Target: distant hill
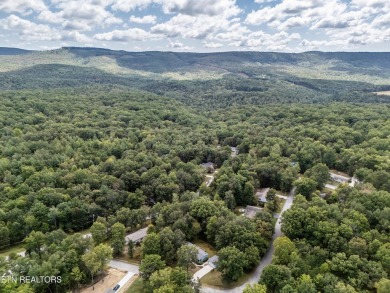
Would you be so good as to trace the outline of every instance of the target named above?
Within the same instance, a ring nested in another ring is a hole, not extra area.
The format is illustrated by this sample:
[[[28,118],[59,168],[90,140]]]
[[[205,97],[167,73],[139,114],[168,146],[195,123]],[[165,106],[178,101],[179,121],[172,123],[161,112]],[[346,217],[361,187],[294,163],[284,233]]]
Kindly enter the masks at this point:
[[[264,65],[269,64],[296,65],[305,63],[315,65],[322,64],[333,61],[335,63],[342,63],[344,68],[349,66],[354,67],[367,67],[390,68],[390,52],[323,52],[315,51],[300,53],[252,52],[235,52],[203,53],[169,52],[160,52],[156,51],[142,52],[136,52],[116,51],[98,48],[87,48],[67,47],[62,49],[82,58],[87,58],[95,56],[108,56],[116,58],[119,65],[133,69],[150,71],[158,73],[166,71],[178,70],[193,66],[219,66],[223,68],[230,68],[239,64],[246,64],[248,63]]]
[[[0,48],[0,90],[97,87],[137,89],[177,99],[184,103],[198,108],[207,109],[236,105],[276,103],[289,103],[300,102],[309,103],[333,101],[366,102],[389,102],[388,96],[378,96],[372,92],[390,91],[390,52],[377,53],[325,52],[284,53],[262,52],[187,53],[183,52],[132,52],[93,48],[66,47],[61,49],[46,51],[30,51],[8,48]]]
[[[16,48],[0,47],[0,55],[21,55],[31,53],[32,51],[21,49]]]

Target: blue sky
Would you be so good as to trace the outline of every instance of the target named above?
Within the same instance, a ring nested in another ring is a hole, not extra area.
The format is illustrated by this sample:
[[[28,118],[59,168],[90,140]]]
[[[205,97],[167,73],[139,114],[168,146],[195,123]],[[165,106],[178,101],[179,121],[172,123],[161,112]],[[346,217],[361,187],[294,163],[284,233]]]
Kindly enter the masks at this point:
[[[224,51],[270,51],[297,52],[313,50],[330,51],[390,51],[390,0],[237,0],[0,0],[0,46],[42,50],[57,48],[64,46],[90,46],[131,51],[157,50],[162,51],[190,51],[201,52]]]

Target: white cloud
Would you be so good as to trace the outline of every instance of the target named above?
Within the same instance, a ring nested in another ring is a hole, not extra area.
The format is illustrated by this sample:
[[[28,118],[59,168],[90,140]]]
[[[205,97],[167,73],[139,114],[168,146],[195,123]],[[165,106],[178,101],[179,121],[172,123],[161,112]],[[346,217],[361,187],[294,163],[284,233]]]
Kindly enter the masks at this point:
[[[268,7],[255,11],[253,11],[247,15],[245,22],[245,23],[253,25],[257,25],[265,23],[270,21],[275,20],[275,16],[271,14],[273,9],[274,8]]]
[[[175,49],[184,50],[190,50],[193,48],[188,46],[187,46],[182,43],[177,41],[175,42],[174,42],[170,40],[170,41],[167,47]]]
[[[234,16],[240,13],[241,9],[235,4],[235,0],[216,0],[212,1],[206,0],[162,0],[158,2],[162,2],[164,12],[169,13],[179,13],[193,16],[200,15],[214,16],[219,15],[224,15],[229,17]]]
[[[305,50],[318,50],[319,48],[330,47],[334,46],[339,47],[345,48],[348,44],[348,41],[346,40],[339,40],[329,41],[325,40],[319,41],[317,40],[309,41],[305,39],[300,44],[300,46],[304,47]]]
[[[336,48],[340,49],[361,48],[367,44],[381,43],[382,48],[390,38],[390,0],[255,0],[255,10],[244,16],[240,6],[245,1],[229,0],[52,0],[0,0],[0,11],[7,15],[0,22],[0,27],[5,31],[0,31],[4,35],[3,40],[9,36],[6,31],[18,36],[25,44],[42,41],[90,43],[94,40],[107,42],[110,47],[109,41],[132,41],[168,39],[170,48],[183,50],[187,49],[186,42],[191,39],[191,44],[197,44],[195,48],[221,48],[226,45],[235,47],[239,50],[253,49],[260,50],[290,50],[300,36],[292,33],[299,31],[305,39],[298,48]],[[149,30],[142,30],[131,27],[132,24],[152,24]],[[169,19],[159,23],[156,10],[167,14],[160,19]],[[166,42],[156,43],[154,49],[165,48]],[[132,11],[128,16],[123,13]],[[106,29],[104,33],[99,30]],[[129,21],[124,21],[124,16]]]
[[[240,44],[240,46],[247,47],[254,49],[272,51],[278,51],[282,50],[287,49],[287,46],[291,41],[301,39],[300,35],[297,33],[289,34],[283,31],[278,33],[273,34],[269,34],[262,31],[258,31],[253,33],[252,33],[247,37],[245,41]]]
[[[108,26],[114,25],[115,24],[119,24],[123,23],[123,20],[120,18],[114,16],[110,16],[104,20],[104,24]]]
[[[253,2],[260,4],[273,2],[276,0],[256,0]]]
[[[125,12],[133,11],[134,10],[138,8],[139,9],[144,9],[154,2],[156,1],[152,0],[117,0],[112,6],[113,9],[115,10],[119,10]]]
[[[275,27],[283,23],[292,18],[291,23],[295,21],[297,25],[305,25],[310,21],[327,16],[336,16],[345,11],[346,5],[338,0],[330,0],[326,1],[316,0],[308,0],[304,1],[298,0],[283,0],[282,2],[274,6],[269,7],[265,7],[256,11],[253,11],[247,15],[245,22],[252,25],[257,25],[265,23],[268,23]],[[289,25],[287,24],[285,25],[286,29]],[[290,25],[290,27],[294,27],[295,25]]]
[[[21,40],[28,41],[72,41],[83,43],[90,41],[91,39],[85,35],[78,32],[59,31],[48,26],[49,25],[38,24],[28,20],[19,17],[15,15],[10,15],[9,17],[0,20],[0,28],[16,32],[19,36]]]
[[[69,32],[64,32],[62,35],[61,40],[64,41],[72,41],[82,43],[86,43],[91,41],[91,38],[85,35],[78,32],[71,31]]]
[[[369,7],[373,8],[377,12],[381,11],[384,12],[388,11],[388,10],[390,7],[390,2],[387,0],[352,0],[351,2],[351,6],[354,6],[358,8]]]
[[[302,27],[313,34],[315,30],[326,34],[317,35],[318,40],[309,41],[305,40],[301,45],[312,48],[333,46],[343,48],[348,45],[354,46],[359,45],[372,44],[385,41],[387,37],[387,33],[390,23],[387,13],[389,13],[390,5],[390,1],[386,0],[353,0],[347,3],[340,0],[330,0],[326,1],[318,0],[282,0],[282,1],[249,13],[246,18],[244,23],[252,25],[265,25],[272,29],[280,31],[286,31],[298,27]],[[375,27],[382,28],[383,31],[381,35]],[[360,34],[364,31],[364,35]]]
[[[38,15],[38,19],[45,22],[56,24],[61,24],[64,30],[86,31],[90,31],[97,27],[104,27],[122,23],[123,21],[108,11],[105,7],[109,2],[89,0],[76,1],[74,0],[67,1],[59,0],[54,0],[55,6],[59,11],[57,13],[50,10],[44,10]]]
[[[154,33],[163,34],[168,37],[172,38],[182,36],[180,37],[186,38],[203,39],[208,37],[212,33],[219,29],[223,26],[227,24],[227,21],[218,18],[206,16],[202,17],[197,17],[180,14],[173,17],[168,21],[164,23],[158,24],[152,27],[151,31]]]
[[[40,41],[48,41],[57,40],[61,39],[61,34],[47,26],[48,25],[37,24],[28,20],[23,19],[15,15],[11,15],[6,18],[0,20],[0,27],[6,30],[10,30],[18,33],[22,40],[35,41],[33,40]]]
[[[347,20],[331,18],[324,18],[322,19],[321,19],[311,27],[314,29],[321,28],[345,28],[349,26],[349,22]]]
[[[1,0],[0,3],[0,11],[3,11],[7,13],[16,12],[21,13],[25,13],[31,10],[36,11],[41,11],[46,9],[46,7],[43,0]]]
[[[204,46],[204,48],[220,48],[224,46],[223,44],[219,43],[209,42],[211,43],[203,42]]]
[[[129,19],[131,23],[132,22],[142,24],[155,24],[157,19],[157,17],[153,15],[146,15],[142,17],[137,17],[133,15]]]
[[[206,0],[118,0],[111,6],[115,10],[120,10],[126,12],[133,11],[136,9],[145,9],[152,4],[157,4],[162,6],[164,13],[178,13],[191,16],[204,15],[210,16],[223,15],[233,16],[238,14],[242,11],[236,4],[236,0],[212,0],[214,1]]]
[[[386,14],[381,15],[375,19],[372,23],[373,25],[378,27],[389,28],[390,26],[390,11]]]
[[[106,33],[97,34],[93,37],[97,40],[102,41],[119,41],[123,42],[130,41],[139,41],[154,40],[162,38],[158,35],[152,34],[144,30],[137,28],[129,28],[131,29],[123,30],[116,30]]]
[[[307,17],[294,16],[289,18],[285,21],[281,23],[280,24],[279,22],[277,26],[279,30],[285,30],[290,29],[296,27],[300,27],[309,24],[311,21],[311,19]],[[277,22],[275,23],[276,25],[277,23]]]

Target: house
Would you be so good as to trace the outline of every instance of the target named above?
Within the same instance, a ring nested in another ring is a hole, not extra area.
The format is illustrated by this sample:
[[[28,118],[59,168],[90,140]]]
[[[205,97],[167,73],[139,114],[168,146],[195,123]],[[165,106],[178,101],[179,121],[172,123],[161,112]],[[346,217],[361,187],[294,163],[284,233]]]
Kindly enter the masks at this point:
[[[258,200],[258,202],[260,206],[264,206],[267,201],[267,200],[266,196],[270,188],[260,188],[262,189],[258,189],[255,195]]]
[[[238,155],[238,151],[237,147],[230,147],[232,153],[231,154],[232,157],[234,157]]]
[[[147,229],[149,228],[144,228],[137,231],[126,236],[125,239],[125,240],[127,244],[130,240],[134,242],[133,243],[137,244],[141,243],[144,238],[145,238],[147,234]]]
[[[351,178],[344,176],[333,173],[329,172],[331,173],[329,173],[332,180],[339,183],[346,183],[350,182]]]
[[[197,250],[197,264],[202,264],[208,260],[208,253],[199,247],[189,242],[188,241],[187,245],[192,246],[194,246]]]
[[[219,256],[215,255],[208,260],[208,264],[215,269],[217,267],[218,257]]]
[[[207,163],[202,163],[201,166],[202,167],[204,168],[210,173],[214,172],[214,163],[210,162],[205,162]]]
[[[256,214],[261,211],[262,211],[262,208],[257,207],[253,206],[251,206],[247,205],[245,211],[244,216],[250,218],[255,218]]]

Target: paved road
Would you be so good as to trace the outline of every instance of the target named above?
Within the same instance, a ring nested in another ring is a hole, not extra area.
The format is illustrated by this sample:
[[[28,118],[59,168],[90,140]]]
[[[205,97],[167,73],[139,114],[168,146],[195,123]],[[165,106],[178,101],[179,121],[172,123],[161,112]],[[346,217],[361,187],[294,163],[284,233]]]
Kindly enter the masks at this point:
[[[139,267],[136,265],[130,264],[126,262],[115,260],[111,260],[108,264],[108,266],[113,268],[125,271],[130,272],[134,274],[138,274],[139,272]]]
[[[259,264],[254,273],[247,281],[246,283],[241,286],[231,289],[216,289],[202,286],[201,292],[206,293],[242,293],[244,289],[247,284],[253,284],[257,283],[264,269],[267,265],[271,263],[274,251],[274,247],[273,242],[276,238],[282,236],[281,227],[281,220],[280,215],[275,224],[275,231],[272,238],[272,242],[266,253]],[[288,210],[292,205],[295,193],[295,186],[290,192],[280,214],[281,215],[284,211]]]

